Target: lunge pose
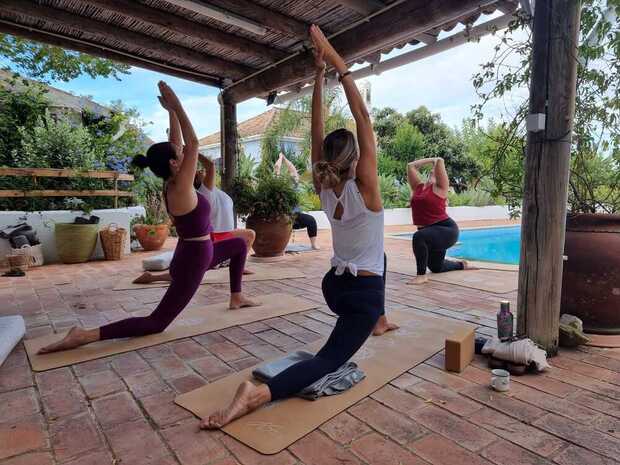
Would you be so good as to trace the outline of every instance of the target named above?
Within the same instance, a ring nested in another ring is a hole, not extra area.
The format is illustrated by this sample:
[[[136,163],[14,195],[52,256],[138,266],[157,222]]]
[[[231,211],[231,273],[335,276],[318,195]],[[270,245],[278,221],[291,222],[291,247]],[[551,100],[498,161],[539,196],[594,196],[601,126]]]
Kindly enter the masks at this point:
[[[211,207],[209,220],[213,228],[211,238],[214,243],[230,238],[241,237],[246,243],[249,252],[255,240],[255,231],[248,229],[234,229],[234,212],[232,199],[223,191],[217,188],[215,181],[215,166],[209,158],[199,154],[198,156],[203,169],[196,171],[194,182],[195,189],[207,198]],[[146,271],[132,282],[136,284],[147,284],[155,282],[168,281],[172,280],[170,272],[156,273]],[[175,119],[172,123],[178,126],[178,120],[175,114],[170,116]],[[243,274],[253,274],[250,270],[244,269]]]
[[[248,381],[240,385],[232,403],[203,420],[201,427],[211,429],[218,428],[268,402],[292,396],[324,376],[338,369],[360,349],[384,314],[384,215],[378,181],[376,149],[371,121],[363,100],[344,62],[317,26],[312,26],[310,32],[314,44],[317,70],[312,103],[312,158],[315,189],[320,196],[322,208],[331,222],[333,248],[332,267],[323,279],[322,288],[327,304],[338,317],[334,330],[321,350],[312,358],[292,366],[273,378],[266,384],[256,386]],[[322,100],[325,60],[339,73],[352,114],[356,122],[359,150],[354,135],[346,129],[339,129],[324,137],[323,105]]]
[[[408,282],[408,284],[422,284],[428,281],[426,273],[428,267],[433,273],[440,273],[457,270],[472,269],[465,260],[453,261],[445,259],[446,251],[458,241],[459,229],[455,221],[449,217],[446,210],[449,181],[443,158],[425,158],[408,163],[408,180],[412,191],[411,204],[413,223],[417,226],[417,230],[412,239],[412,244],[417,266],[417,276]],[[425,183],[422,179],[419,168],[429,164],[433,166]]]
[[[306,229],[310,240],[312,249],[316,250],[320,249],[317,243],[318,228],[317,223],[314,217],[301,211],[301,209],[298,205],[293,211],[293,230]],[[284,154],[280,153],[279,158],[276,162],[274,167],[276,175],[280,175],[283,163],[285,165],[290,176],[297,185],[300,179],[297,169],[290,160],[288,160]]]
[[[72,328],[64,339],[41,349],[40,354],[69,349],[101,340],[141,336],[162,332],[185,308],[196,292],[206,271],[214,265],[225,260],[230,260],[230,286],[231,292],[230,309],[257,305],[242,294],[241,284],[247,249],[246,242],[240,238],[231,238],[214,244],[211,239],[210,206],[206,197],[197,194],[193,186],[198,156],[198,141],[191,124],[177,96],[165,82],[159,82],[160,102],[170,115],[170,138],[168,142],[158,143],[150,147],[146,156],[140,155],[134,159],[134,164],[144,168],[149,167],[154,174],[164,179],[164,198],[168,213],[173,217],[179,238],[170,267],[172,282],[156,309],[149,316],[129,318],[93,329]],[[185,144],[181,147],[181,133]]]

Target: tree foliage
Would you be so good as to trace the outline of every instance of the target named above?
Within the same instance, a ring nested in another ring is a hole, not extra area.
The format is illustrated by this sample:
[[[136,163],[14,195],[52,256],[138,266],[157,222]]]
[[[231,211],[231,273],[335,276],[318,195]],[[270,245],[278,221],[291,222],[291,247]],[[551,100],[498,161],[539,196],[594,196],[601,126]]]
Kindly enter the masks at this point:
[[[620,20],[620,0],[583,0],[582,5],[580,42],[577,59],[577,88],[574,127],[571,151],[571,172],[569,184],[569,208],[574,212],[620,212]],[[528,108],[526,99],[515,98],[528,88],[531,74],[530,62],[531,50],[530,18],[523,15],[509,26],[495,50],[495,55],[472,79],[481,101],[473,107],[475,121],[479,122],[488,110],[490,102],[501,99],[513,107],[513,114],[484,130],[495,149],[486,151],[488,159],[483,175],[489,176],[513,209],[518,211],[521,206],[526,133],[524,122]]]
[[[130,66],[85,54],[75,52],[6,34],[0,34],[0,58],[10,63],[12,69],[20,72],[29,77],[46,82],[55,81],[69,81],[85,73],[93,78],[100,77],[111,77],[119,79],[119,75],[129,73]]]

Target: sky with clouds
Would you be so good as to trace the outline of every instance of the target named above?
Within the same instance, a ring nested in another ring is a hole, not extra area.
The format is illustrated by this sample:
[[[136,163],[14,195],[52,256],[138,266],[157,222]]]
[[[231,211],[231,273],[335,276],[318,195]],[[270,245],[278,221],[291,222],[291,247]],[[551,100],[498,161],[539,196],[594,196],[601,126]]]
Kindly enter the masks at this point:
[[[478,101],[472,82],[472,76],[480,69],[480,65],[493,58],[494,49],[500,38],[496,36],[486,36],[477,43],[470,43],[367,79],[371,83],[373,107],[392,107],[402,112],[406,112],[423,104],[434,112],[439,113],[444,121],[452,126],[459,126],[463,119],[469,116],[471,105]],[[217,102],[217,89],[154,72],[132,67],[131,75],[122,75],[120,80],[99,78],[95,79],[85,76],[66,82],[54,82],[54,86],[78,95],[87,95],[102,104],[121,99],[127,106],[136,108],[144,120],[150,123],[146,129],[151,138],[155,140],[164,139],[167,125],[167,113],[158,105],[156,83],[163,78],[173,87],[181,99],[196,129],[197,134],[202,137],[219,130],[219,106]],[[237,112],[238,122],[268,110],[265,102],[257,98],[238,104]],[[504,109],[504,102],[494,102],[490,107],[490,116],[499,115]],[[384,59],[411,50],[409,46],[383,57]]]

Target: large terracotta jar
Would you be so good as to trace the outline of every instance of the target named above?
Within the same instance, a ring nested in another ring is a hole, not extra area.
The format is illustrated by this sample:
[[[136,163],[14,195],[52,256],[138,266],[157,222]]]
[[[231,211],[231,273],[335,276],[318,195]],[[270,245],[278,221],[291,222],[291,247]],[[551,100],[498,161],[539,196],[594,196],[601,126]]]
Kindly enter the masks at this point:
[[[249,216],[246,222],[246,228],[254,230],[256,234],[256,238],[253,247],[256,257],[275,257],[283,255],[292,233],[292,222],[290,217],[286,216],[282,216],[275,219],[267,219],[254,216]]]
[[[620,215],[596,214],[568,215],[566,229],[565,252],[567,259],[564,263],[562,290],[562,303],[561,312],[574,315],[582,319],[585,332],[597,334],[620,334]]]
[[[161,249],[169,235],[169,224],[150,225],[142,224],[137,224],[132,228],[140,244],[145,251],[153,251]]]

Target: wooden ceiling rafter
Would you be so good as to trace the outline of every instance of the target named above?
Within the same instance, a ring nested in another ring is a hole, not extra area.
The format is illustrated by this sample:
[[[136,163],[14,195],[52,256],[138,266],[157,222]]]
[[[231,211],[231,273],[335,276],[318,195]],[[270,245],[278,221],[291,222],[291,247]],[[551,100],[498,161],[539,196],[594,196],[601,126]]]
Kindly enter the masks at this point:
[[[376,0],[338,0],[338,3],[365,16],[366,16],[378,10],[382,9],[385,5],[382,1]]]
[[[431,3],[421,0],[416,0],[401,3],[373,17],[371,21],[364,22],[331,39],[332,44],[341,54],[347,63],[351,63],[396,44],[410,41],[418,35],[440,27],[446,23],[458,22],[463,18],[469,18],[483,11],[491,5],[495,4],[496,0],[435,0]],[[271,66],[268,73],[259,71],[250,76],[234,83],[225,90],[233,101],[240,102],[256,96],[261,96],[306,81],[311,78],[313,71],[313,57],[311,51],[307,51],[277,66]]]
[[[111,24],[84,17],[67,11],[54,8],[40,4],[32,0],[3,0],[3,7],[2,12],[7,12],[15,15],[28,17],[35,21],[42,19],[55,25],[99,36],[111,41],[119,41],[153,51],[164,57],[179,59],[201,70],[209,70],[218,75],[231,77],[235,79],[240,78],[252,72],[253,68],[200,52],[147,35],[119,27],[116,31],[111,30]]]
[[[113,50],[102,45],[89,43],[81,39],[70,39],[48,31],[41,31],[31,27],[16,24],[0,19],[0,32],[59,47],[99,57],[169,75],[220,88],[224,83],[216,76],[200,73],[190,69],[186,69],[142,57],[138,57],[129,53]]]
[[[268,61],[276,61],[286,56],[287,52],[237,35],[222,31],[204,24],[189,20],[177,15],[150,7],[132,0],[90,0],[85,3],[140,21],[158,26],[175,33],[193,39],[203,40],[207,42],[234,52],[241,50],[250,54],[254,54]]]

